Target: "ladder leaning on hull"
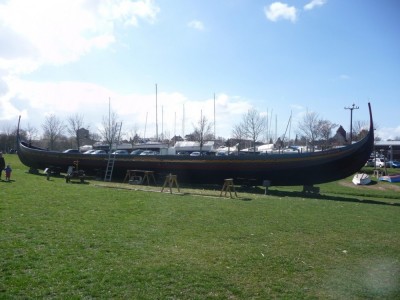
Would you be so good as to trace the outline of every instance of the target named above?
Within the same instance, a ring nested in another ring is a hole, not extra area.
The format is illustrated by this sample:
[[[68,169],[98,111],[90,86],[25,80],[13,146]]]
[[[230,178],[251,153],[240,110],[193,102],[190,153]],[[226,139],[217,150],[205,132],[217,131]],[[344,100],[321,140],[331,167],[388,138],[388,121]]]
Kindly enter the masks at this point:
[[[112,146],[113,142],[111,138],[111,145],[108,158],[107,165],[105,173],[104,181],[106,181],[110,182],[112,179],[113,170],[116,156],[115,151],[113,155],[112,152]],[[117,132],[119,125],[119,129],[118,138],[116,142],[116,149],[119,142],[122,125],[122,122],[118,124],[117,122],[115,125],[115,132]]]

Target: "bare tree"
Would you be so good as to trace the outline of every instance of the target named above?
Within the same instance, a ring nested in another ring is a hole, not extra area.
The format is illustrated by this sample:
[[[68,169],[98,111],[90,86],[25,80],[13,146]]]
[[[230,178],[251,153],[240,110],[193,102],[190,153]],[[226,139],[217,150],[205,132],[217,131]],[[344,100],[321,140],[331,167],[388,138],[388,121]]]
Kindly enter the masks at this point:
[[[27,137],[30,143],[33,140],[38,138],[38,129],[32,126],[28,123],[25,130]]]
[[[135,144],[139,143],[140,139],[139,132],[139,126],[136,124],[134,124],[132,128],[131,126],[131,129],[128,134],[128,138],[133,147],[134,143]]]
[[[71,115],[68,119],[68,125],[67,129],[69,134],[75,139],[78,150],[79,149],[81,140],[85,137],[81,135],[80,130],[83,129],[84,123],[84,116],[80,114],[74,114],[76,115]]]
[[[111,150],[112,149],[112,145],[116,140],[117,142],[119,132],[118,115],[114,112],[110,112],[109,116],[103,116],[102,125],[102,126],[99,130],[100,135],[105,142],[109,145],[109,149]]]
[[[369,127],[367,122],[358,120],[359,121],[354,122],[352,128],[353,126],[353,137],[355,137],[355,140],[360,140],[366,136],[368,132]]]
[[[244,140],[246,136],[244,131],[241,125],[239,124],[240,125],[235,125],[232,131],[232,137],[238,141],[239,145],[237,148],[238,152],[240,150],[240,146],[241,144]]]
[[[299,123],[298,128],[300,132],[300,134],[304,136],[305,137],[307,142],[311,144],[313,148],[317,139],[319,135],[319,117],[317,113],[313,112],[307,112]]]
[[[262,116],[261,115],[257,110],[253,109],[251,109],[244,115],[242,121],[241,125],[241,129],[245,135],[247,137],[251,139],[253,143],[254,152],[256,151],[256,147],[255,146],[257,141],[259,137],[262,133],[267,127],[267,121],[266,117]]]
[[[198,122],[196,127],[195,125],[194,127],[194,131],[193,135],[195,140],[199,142],[200,146],[200,153],[202,150],[202,148],[204,144],[204,141],[208,139],[212,139],[213,137],[211,130],[212,130],[212,125],[207,119],[205,116],[201,115],[201,117]]]
[[[56,142],[60,139],[63,134],[65,130],[65,126],[62,121],[53,114],[50,115],[45,118],[44,124],[43,122],[42,127],[44,134],[44,138],[47,139],[48,143],[48,148],[53,151],[56,147]]]
[[[323,140],[324,144],[325,149],[326,148],[329,146],[330,138],[332,137],[332,133],[333,129],[337,127],[338,125],[331,122],[327,120],[320,120],[318,121],[319,133],[319,137]]]
[[[101,140],[101,136],[97,133],[95,132],[91,132],[89,135],[89,139],[95,141],[99,141]]]

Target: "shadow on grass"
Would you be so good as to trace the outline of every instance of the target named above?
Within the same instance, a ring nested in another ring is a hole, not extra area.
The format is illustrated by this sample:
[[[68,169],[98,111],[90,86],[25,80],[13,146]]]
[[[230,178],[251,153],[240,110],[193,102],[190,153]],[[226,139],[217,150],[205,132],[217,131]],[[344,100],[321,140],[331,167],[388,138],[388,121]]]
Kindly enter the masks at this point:
[[[316,194],[300,192],[291,191],[287,191],[269,190],[267,195],[278,197],[297,197],[317,199],[333,201],[349,202],[381,205],[400,206],[400,203],[382,201],[367,199],[361,199],[354,197],[335,196],[333,195]]]
[[[236,186],[235,188],[238,193],[249,193],[253,194],[270,196],[279,197],[295,197],[300,198],[315,199],[346,202],[359,203],[381,205],[400,206],[400,203],[379,200],[366,199],[361,196],[342,196],[332,195],[313,193],[308,193],[300,191],[284,191],[273,189],[269,189],[265,194],[265,188],[258,186]],[[194,188],[215,189],[221,189],[221,185],[197,185],[192,187]],[[244,198],[239,196],[237,199],[244,201],[251,201],[251,198]],[[379,182],[375,181],[371,181],[370,185],[375,185]]]
[[[9,183],[15,182],[16,181],[11,179],[9,180],[5,180],[1,179],[0,182]]]
[[[400,206],[400,203],[398,203],[360,198],[363,196],[341,196],[312,193],[307,193],[299,191],[285,191],[270,189],[265,194],[265,188],[258,186],[235,186],[235,189],[238,194],[237,198],[232,190],[232,198],[227,195],[216,195],[212,193],[208,194],[203,192],[199,193],[193,192],[177,193],[173,192],[173,194],[182,196],[189,195],[194,195],[219,198],[224,199],[234,199],[242,201],[252,201],[252,198],[241,195],[240,194],[241,193],[279,197],[292,197],[314,199],[358,203],[381,205]],[[190,184],[184,183],[179,185],[181,189],[187,189],[200,190],[214,192],[220,192],[223,186],[219,184]],[[76,184],[84,184],[89,185],[88,180],[82,183],[78,180],[74,180],[69,183]],[[51,181],[51,178],[63,178],[66,176],[60,175],[56,176],[50,176],[49,180]],[[379,183],[373,179],[369,185],[375,185]],[[46,174],[34,174],[38,176],[46,177]],[[89,180],[94,178],[88,177]],[[120,185],[118,188],[121,189]]]
[[[65,179],[66,177],[65,175],[61,174],[53,174],[49,176],[45,173],[31,173],[27,172],[27,173],[32,175],[41,177],[48,181],[54,181],[54,179]],[[67,183],[76,184],[89,184],[89,181],[87,180],[93,180],[93,177],[87,176],[86,175],[84,183],[83,181],[82,183],[79,178],[74,178],[76,177],[71,178],[69,182],[65,182]]]
[[[378,181],[372,180],[371,181],[368,185],[369,186],[377,185],[378,183]]]
[[[65,183],[68,184],[78,184],[83,185],[87,185],[90,183],[87,181],[81,182],[77,179],[78,180],[70,180],[72,181]]]

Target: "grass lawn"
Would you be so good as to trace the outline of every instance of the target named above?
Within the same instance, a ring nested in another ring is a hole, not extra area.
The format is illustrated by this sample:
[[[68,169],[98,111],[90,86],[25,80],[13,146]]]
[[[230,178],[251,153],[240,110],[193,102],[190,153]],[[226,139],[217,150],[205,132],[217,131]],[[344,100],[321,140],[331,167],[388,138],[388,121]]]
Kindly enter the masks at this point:
[[[0,299],[55,298],[180,299],[264,299],[275,298],[300,299],[400,299],[400,184],[380,182],[362,188],[352,185],[350,178],[336,182],[320,185],[322,195],[302,195],[300,187],[272,187],[266,196],[261,188],[245,190],[238,189],[239,198],[219,197],[221,187],[196,189],[183,186],[181,194],[160,193],[161,187],[139,187],[126,184],[91,181],[85,184],[72,183],[67,184],[63,178],[51,178],[47,181],[45,176],[28,174],[16,155],[5,155],[6,162],[11,163],[13,169],[12,182],[0,182]]]

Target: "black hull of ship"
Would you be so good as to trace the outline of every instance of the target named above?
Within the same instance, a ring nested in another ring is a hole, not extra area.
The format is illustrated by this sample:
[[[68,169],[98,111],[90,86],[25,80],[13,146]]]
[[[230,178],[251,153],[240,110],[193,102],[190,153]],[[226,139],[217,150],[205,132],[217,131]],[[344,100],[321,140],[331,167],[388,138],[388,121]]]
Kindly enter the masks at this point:
[[[312,185],[334,181],[348,177],[359,171],[368,159],[373,149],[374,137],[372,113],[369,104],[370,120],[370,129],[368,134],[363,140],[345,147],[324,151],[307,153],[289,154],[250,155],[240,156],[203,156],[197,157],[169,155],[141,156],[116,156],[113,174],[113,178],[123,178],[128,170],[144,170],[153,171],[157,178],[161,180],[169,173],[177,175],[179,182],[214,184],[220,184],[229,177],[235,180],[249,180],[256,185],[261,185],[264,180],[268,180],[275,186]],[[44,169],[50,167],[57,167],[64,173],[75,161],[79,161],[79,168],[92,175],[104,173],[107,166],[108,155],[72,154],[45,150],[30,146],[26,143],[19,141],[17,150],[20,159],[23,164],[33,169]]]

